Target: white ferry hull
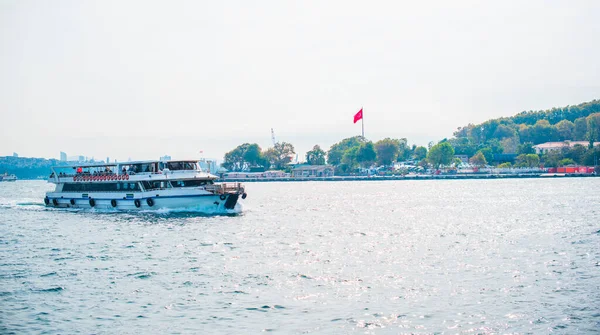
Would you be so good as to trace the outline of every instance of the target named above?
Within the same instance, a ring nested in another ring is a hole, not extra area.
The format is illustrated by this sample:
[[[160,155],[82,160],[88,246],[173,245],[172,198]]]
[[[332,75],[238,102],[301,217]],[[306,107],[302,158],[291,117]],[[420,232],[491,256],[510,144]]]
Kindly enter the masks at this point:
[[[239,183],[214,183],[216,176],[203,172],[199,167],[196,161],[143,161],[108,164],[93,164],[76,167],[69,166],[53,168],[48,181],[56,185],[54,192],[47,192],[44,202],[47,207],[58,208],[140,211],[151,210],[171,210],[194,211],[212,214],[230,213],[239,209],[238,198],[246,198],[245,188]],[[64,169],[66,173],[62,171],[57,173],[56,169]]]
[[[235,210],[240,194],[227,194],[221,195],[205,194],[170,196],[150,196],[150,195],[133,198],[128,198],[124,195],[118,197],[114,195],[108,196],[102,194],[94,195],[94,197],[83,197],[80,195],[56,194],[48,193],[46,207],[63,208],[72,208],[91,209],[136,211],[145,210],[159,210],[163,209],[178,210],[196,210],[209,213],[226,213]]]

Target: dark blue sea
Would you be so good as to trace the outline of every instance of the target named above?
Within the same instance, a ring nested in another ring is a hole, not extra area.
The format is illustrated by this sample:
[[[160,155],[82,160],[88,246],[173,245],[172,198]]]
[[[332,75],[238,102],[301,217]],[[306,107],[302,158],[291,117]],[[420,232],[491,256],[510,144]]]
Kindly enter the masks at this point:
[[[0,334],[254,334],[264,332],[287,334],[588,334],[600,333],[600,178],[549,179],[249,183],[241,214],[216,216],[185,212],[136,213],[45,209],[42,198],[51,185],[41,181],[20,181],[0,184]]]

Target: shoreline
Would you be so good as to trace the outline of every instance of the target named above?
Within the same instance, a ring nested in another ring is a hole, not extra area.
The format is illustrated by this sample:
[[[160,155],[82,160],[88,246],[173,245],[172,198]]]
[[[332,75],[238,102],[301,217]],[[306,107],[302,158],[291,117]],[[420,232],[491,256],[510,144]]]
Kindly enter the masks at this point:
[[[405,176],[345,176],[323,177],[279,178],[234,178],[218,179],[219,182],[291,182],[314,181],[378,181],[401,180],[457,180],[474,179],[483,180],[494,179],[549,179],[564,178],[592,178],[600,176],[591,174],[475,174],[471,175],[427,175]]]

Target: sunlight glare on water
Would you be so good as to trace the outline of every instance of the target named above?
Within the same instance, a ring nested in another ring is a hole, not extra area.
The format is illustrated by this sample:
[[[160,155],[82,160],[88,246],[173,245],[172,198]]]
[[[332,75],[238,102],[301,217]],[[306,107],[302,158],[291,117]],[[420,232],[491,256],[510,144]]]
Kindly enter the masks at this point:
[[[265,330],[286,333],[445,333],[458,334],[529,333],[594,333],[600,331],[600,243],[600,178],[570,178],[564,179],[251,183],[247,184],[248,197],[240,214],[213,216],[192,212],[154,212],[134,213],[54,210],[45,208],[41,199],[51,185],[37,181],[0,182],[0,333],[257,333]]]

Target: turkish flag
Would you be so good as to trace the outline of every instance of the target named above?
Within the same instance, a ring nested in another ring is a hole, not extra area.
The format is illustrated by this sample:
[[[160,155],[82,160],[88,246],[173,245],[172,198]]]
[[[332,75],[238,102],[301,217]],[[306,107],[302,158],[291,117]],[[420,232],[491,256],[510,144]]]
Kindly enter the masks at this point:
[[[359,112],[357,112],[354,116],[354,123],[355,123],[363,118],[363,109],[361,108]]]

